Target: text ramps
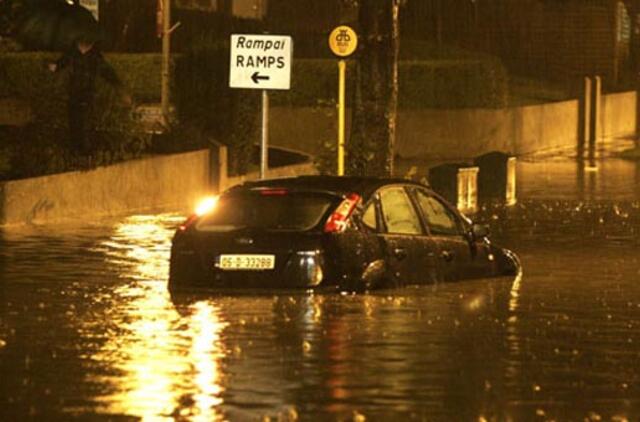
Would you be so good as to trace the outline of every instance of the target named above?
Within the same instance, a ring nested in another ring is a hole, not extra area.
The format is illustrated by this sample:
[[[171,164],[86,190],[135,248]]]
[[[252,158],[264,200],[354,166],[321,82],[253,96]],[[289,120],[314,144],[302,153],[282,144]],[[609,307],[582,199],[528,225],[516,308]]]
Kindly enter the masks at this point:
[[[293,42],[291,36],[273,35],[232,34],[231,39],[230,72],[229,87],[234,88],[240,88],[270,90],[290,90],[290,82]]]

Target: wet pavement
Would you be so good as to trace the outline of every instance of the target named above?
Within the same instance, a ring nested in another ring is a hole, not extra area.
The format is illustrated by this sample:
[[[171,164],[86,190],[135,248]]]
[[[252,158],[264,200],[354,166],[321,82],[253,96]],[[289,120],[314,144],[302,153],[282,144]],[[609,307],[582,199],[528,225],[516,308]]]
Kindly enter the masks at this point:
[[[354,295],[269,292],[231,295],[170,296],[166,286],[171,231],[184,218],[179,214],[136,216],[78,226],[58,226],[5,229],[0,237],[0,421],[45,420],[269,420],[590,421],[640,421],[640,166],[634,162],[607,160],[593,173],[568,160],[519,164],[518,202],[514,207],[489,206],[476,217],[491,224],[494,240],[519,252],[525,268],[523,277],[482,280]]]

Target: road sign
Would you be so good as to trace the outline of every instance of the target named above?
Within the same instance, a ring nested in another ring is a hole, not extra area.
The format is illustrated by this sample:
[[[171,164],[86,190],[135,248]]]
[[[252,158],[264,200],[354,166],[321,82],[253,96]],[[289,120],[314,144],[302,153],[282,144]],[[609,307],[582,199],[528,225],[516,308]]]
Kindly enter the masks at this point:
[[[290,82],[293,42],[291,36],[268,35],[233,34],[231,38],[231,53],[229,87],[234,88],[240,88],[270,90],[290,90]]]
[[[347,57],[354,53],[357,47],[358,43],[357,35],[351,27],[343,25],[334,29],[329,36],[329,47],[334,54],[340,57]]]
[[[354,53],[358,44],[358,40],[357,35],[351,27],[343,25],[335,28],[331,33],[329,37],[329,46],[331,50],[336,56],[340,57],[338,64],[339,68],[338,101],[338,119],[337,174],[340,176],[344,175],[345,141],[346,115],[345,93],[346,87],[346,65],[345,58]]]

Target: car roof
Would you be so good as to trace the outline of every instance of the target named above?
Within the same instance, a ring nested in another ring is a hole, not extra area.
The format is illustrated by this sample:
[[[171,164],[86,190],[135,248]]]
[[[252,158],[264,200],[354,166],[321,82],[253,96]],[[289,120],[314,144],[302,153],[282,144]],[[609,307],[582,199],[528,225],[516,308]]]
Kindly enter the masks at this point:
[[[312,175],[310,176],[304,176],[270,179],[248,182],[230,189],[229,192],[236,192],[242,190],[248,190],[264,188],[281,188],[304,192],[322,192],[334,194],[342,196],[351,193],[356,193],[365,198],[367,198],[382,186],[397,184],[408,184],[428,188],[428,186],[407,179],[395,178],[388,178],[357,176],[328,176]]]

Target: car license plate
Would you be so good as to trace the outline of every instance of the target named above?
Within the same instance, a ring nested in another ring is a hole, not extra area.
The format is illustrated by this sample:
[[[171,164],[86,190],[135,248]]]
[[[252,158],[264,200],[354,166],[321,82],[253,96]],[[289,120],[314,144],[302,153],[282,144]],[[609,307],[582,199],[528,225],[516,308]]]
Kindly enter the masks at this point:
[[[230,255],[224,254],[219,256],[218,262],[216,264],[217,267],[224,270],[270,270],[275,268],[275,255],[260,255],[256,254],[238,255]]]

